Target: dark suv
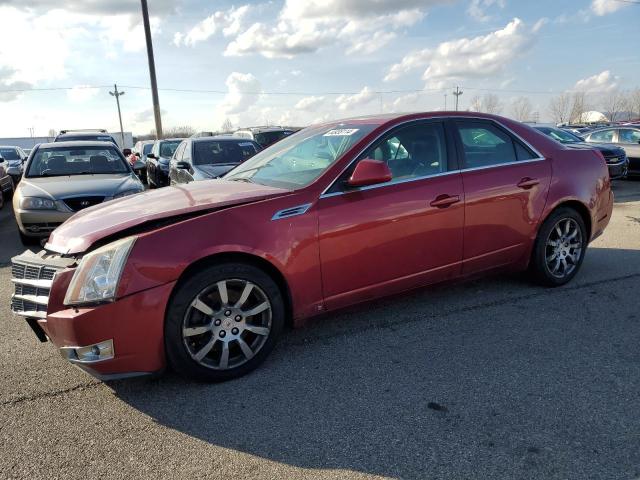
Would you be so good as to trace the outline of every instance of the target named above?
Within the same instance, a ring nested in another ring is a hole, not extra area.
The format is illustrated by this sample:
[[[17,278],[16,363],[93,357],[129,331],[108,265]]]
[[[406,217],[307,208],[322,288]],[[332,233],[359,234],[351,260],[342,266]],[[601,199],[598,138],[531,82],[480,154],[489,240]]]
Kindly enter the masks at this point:
[[[61,130],[54,140],[54,142],[71,141],[108,141],[118,146],[116,141],[113,136],[108,133],[105,129],[86,129],[84,130]]]

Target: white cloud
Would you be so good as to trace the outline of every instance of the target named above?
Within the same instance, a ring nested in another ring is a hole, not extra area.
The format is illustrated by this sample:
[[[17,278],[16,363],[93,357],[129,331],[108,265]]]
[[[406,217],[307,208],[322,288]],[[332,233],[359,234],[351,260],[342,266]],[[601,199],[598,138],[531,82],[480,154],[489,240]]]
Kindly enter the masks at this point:
[[[376,98],[375,94],[369,87],[365,86],[359,93],[351,95],[341,95],[336,98],[335,102],[338,106],[338,109],[344,111],[348,110],[352,110],[366,105],[372,101]]]
[[[425,68],[423,78],[427,83],[427,87],[440,88],[449,83],[469,78],[487,77],[502,71],[506,65],[529,50],[541,25],[537,24],[535,29],[529,29],[520,19],[515,18],[503,28],[485,35],[471,38],[463,38],[441,43],[435,48],[411,52],[404,57],[401,62],[392,66],[385,77],[385,81],[392,81],[414,70]]]
[[[174,35],[174,44],[178,46],[182,45],[193,46],[210,38],[220,32],[226,37],[237,35],[241,29],[245,18],[249,10],[249,5],[244,5],[237,8],[233,7],[225,11],[217,11],[192,27],[186,34],[177,31]]]
[[[630,5],[630,2],[626,2],[621,0],[592,0],[591,6],[591,10],[598,16],[603,16],[617,11],[621,9]]]
[[[590,93],[600,93],[612,91],[618,87],[618,83],[619,77],[612,75],[608,69],[600,73],[584,79],[578,80],[574,86],[574,90]]]
[[[307,111],[311,111],[316,109],[325,102],[325,97],[321,96],[311,96],[300,99],[296,104],[294,108],[297,110]]]
[[[231,56],[259,54],[269,58],[291,58],[297,55],[314,52],[329,45],[347,45],[346,52],[350,54],[356,53],[367,54],[382,48],[394,38],[399,30],[412,26],[424,18],[426,8],[433,5],[449,3],[453,0],[338,0],[287,0],[279,15],[277,22],[273,27],[262,22],[253,23],[250,27],[240,34],[227,46],[225,54]]]
[[[67,91],[67,96],[69,100],[76,103],[80,103],[85,102],[90,100],[100,93],[100,89],[96,88],[92,88],[86,85],[78,85]]]
[[[479,21],[485,22],[491,19],[491,15],[487,14],[486,10],[492,7],[504,8],[506,4],[506,0],[471,0],[467,12],[470,16]]]
[[[236,115],[245,111],[259,100],[262,88],[260,83],[256,77],[250,73],[245,74],[237,72],[233,72],[228,77],[226,81],[228,92],[222,102],[220,107],[223,114],[228,115]]]

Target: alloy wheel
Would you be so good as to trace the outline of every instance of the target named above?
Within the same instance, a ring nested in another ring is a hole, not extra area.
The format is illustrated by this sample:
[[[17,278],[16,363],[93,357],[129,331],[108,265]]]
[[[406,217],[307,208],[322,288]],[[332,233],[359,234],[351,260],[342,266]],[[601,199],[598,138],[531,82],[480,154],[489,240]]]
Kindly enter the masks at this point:
[[[244,364],[256,355],[264,345],[271,331],[272,317],[272,306],[266,294],[254,283],[240,279],[229,279],[220,281],[202,290],[191,302],[184,317],[182,330],[183,342],[193,360],[206,367],[216,370],[227,370]]]
[[[560,279],[568,276],[578,267],[583,251],[583,242],[581,229],[577,222],[571,218],[563,218],[552,228],[546,243],[545,256],[547,267],[552,276]]]

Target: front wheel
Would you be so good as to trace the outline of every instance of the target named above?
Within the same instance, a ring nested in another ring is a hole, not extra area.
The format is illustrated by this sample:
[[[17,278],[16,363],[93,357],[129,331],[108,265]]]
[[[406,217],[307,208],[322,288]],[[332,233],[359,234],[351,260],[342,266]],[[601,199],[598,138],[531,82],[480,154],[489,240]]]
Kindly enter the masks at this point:
[[[250,372],[262,363],[274,347],[284,325],[285,309],[281,293],[277,285],[269,275],[254,266],[237,263],[224,263],[203,268],[192,275],[178,287],[168,308],[165,326],[165,339],[167,355],[170,364],[178,373],[197,380],[215,382],[229,380]]]
[[[534,277],[541,285],[556,287],[566,284],[577,274],[583,262],[588,242],[585,224],[581,216],[574,210],[570,208],[560,208],[549,216],[540,229],[534,248],[531,264],[531,270]]]

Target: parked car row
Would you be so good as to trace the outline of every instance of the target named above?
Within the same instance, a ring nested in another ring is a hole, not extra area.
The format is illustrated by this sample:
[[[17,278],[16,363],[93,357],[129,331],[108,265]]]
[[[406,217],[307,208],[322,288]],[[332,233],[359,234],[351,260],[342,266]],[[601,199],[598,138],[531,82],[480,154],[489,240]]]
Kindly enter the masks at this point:
[[[589,242],[601,235],[610,220],[613,206],[610,177],[600,150],[570,148],[523,124],[499,116],[462,112],[434,112],[348,119],[308,127],[253,155],[221,179],[188,183],[95,205],[80,211],[52,232],[42,253],[27,252],[14,258],[12,311],[25,317],[40,340],[51,340],[68,361],[103,379],[155,373],[169,366],[182,375],[208,381],[224,381],[247,373],[262,363],[274,347],[285,324],[300,325],[311,316],[430,284],[502,270],[529,270],[536,281],[551,287],[568,283],[582,266]],[[69,185],[108,175],[117,177],[102,194],[111,198],[138,191],[141,186],[120,151],[105,141],[42,145],[30,155],[22,185],[31,185],[34,191],[17,195],[13,205],[34,210],[79,205],[66,192]],[[158,182],[156,171],[195,170],[201,160],[225,167],[230,149],[229,137],[202,137],[165,145],[158,141],[150,153],[170,166],[149,173],[150,181]],[[38,200],[36,190],[52,192]]]

